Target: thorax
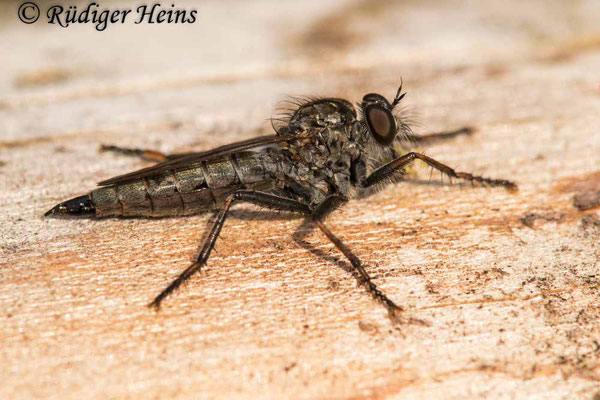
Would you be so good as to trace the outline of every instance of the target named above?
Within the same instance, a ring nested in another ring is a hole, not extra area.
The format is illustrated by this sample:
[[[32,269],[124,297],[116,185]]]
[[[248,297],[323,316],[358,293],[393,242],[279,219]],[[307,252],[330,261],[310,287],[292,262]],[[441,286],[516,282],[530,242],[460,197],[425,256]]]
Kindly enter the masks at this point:
[[[339,99],[321,99],[306,104],[299,108],[291,117],[288,125],[284,129],[284,133],[293,134],[296,139],[280,144],[280,169],[286,189],[301,200],[313,204],[318,204],[328,196],[335,193],[348,197],[352,196],[353,186],[351,180],[351,169],[352,163],[360,153],[360,144],[356,139],[357,123],[355,111],[351,104]]]

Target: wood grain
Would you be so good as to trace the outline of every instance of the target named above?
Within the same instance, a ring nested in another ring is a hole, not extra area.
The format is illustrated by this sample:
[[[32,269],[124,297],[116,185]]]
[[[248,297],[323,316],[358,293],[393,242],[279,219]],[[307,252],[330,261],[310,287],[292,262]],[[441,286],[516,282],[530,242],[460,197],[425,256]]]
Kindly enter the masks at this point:
[[[600,191],[600,46],[600,7],[594,2],[431,2],[232,2],[178,3],[178,7],[198,7],[199,21],[187,28],[125,24],[97,33],[88,25],[62,29],[39,23],[31,26],[18,23],[11,3],[3,3],[5,27],[0,33],[4,61],[0,65],[0,260],[0,366],[0,398],[135,398],[320,399],[491,398],[598,399],[600,375],[600,219],[597,206],[581,211],[573,197]],[[348,265],[321,235],[296,219],[237,205],[207,266],[156,313],[145,305],[192,260],[210,216],[160,219],[59,220],[40,218],[56,202],[87,192],[98,181],[148,165],[134,159],[97,152],[101,144],[155,148],[164,152],[201,150],[270,132],[268,118],[284,95],[336,95],[356,101],[369,91],[393,96],[401,75],[408,93],[405,102],[418,134],[473,125],[477,133],[427,147],[426,154],[459,169],[518,182],[519,192],[441,184],[426,168],[416,168],[409,182],[392,186],[369,198],[351,203],[328,219],[329,227],[364,260],[376,283],[406,310],[400,323],[393,323],[348,273]],[[306,233],[306,244],[293,241],[294,233]]]

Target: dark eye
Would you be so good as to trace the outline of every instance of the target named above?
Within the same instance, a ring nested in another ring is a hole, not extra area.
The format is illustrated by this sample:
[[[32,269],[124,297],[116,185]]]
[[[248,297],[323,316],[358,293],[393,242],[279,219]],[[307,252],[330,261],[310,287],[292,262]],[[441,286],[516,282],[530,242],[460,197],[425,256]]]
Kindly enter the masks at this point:
[[[388,109],[376,104],[366,106],[365,111],[365,117],[368,128],[376,141],[382,145],[390,145],[393,141],[396,135],[396,124],[393,115]]]
[[[375,93],[369,93],[363,97],[363,103],[371,103],[375,102],[376,103],[378,102],[382,104],[390,106],[389,105],[389,103],[386,98],[379,94]]]

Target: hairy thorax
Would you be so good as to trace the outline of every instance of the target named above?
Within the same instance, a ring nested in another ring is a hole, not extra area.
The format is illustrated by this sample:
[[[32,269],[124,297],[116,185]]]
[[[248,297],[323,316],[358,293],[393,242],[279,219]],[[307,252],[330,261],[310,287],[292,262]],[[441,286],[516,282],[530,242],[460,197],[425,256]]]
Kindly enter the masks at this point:
[[[360,154],[359,145],[356,141],[357,122],[355,109],[349,102],[339,99],[321,99],[307,102],[291,116],[288,125],[279,132],[295,134],[296,139],[289,142],[280,144],[279,163],[281,176],[279,178],[288,192],[298,199],[314,205],[320,203],[328,196],[335,193],[347,197],[352,197],[351,168],[353,162]]]

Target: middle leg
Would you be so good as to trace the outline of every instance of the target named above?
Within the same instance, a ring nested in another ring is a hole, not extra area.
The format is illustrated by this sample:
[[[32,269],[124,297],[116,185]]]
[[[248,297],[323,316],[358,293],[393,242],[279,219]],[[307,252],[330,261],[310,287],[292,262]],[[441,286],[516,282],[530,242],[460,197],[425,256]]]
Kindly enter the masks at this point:
[[[354,270],[360,277],[360,283],[365,285],[368,291],[386,307],[391,315],[394,316],[399,312],[403,309],[398,306],[383,293],[382,293],[372,281],[372,279],[365,269],[360,260],[343,242],[330,231],[324,223],[324,219],[332,212],[348,200],[344,198],[336,195],[326,198],[312,213],[312,219],[317,226],[334,245],[340,251],[341,251],[351,264]]]

